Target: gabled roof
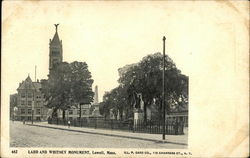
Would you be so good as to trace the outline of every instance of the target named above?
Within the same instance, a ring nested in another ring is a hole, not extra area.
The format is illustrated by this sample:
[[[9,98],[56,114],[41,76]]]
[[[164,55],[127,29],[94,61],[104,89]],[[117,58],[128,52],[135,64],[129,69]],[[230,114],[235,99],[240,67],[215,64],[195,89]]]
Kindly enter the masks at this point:
[[[56,32],[50,44],[53,45],[60,45],[61,43],[57,32]]]
[[[24,81],[19,85],[18,90],[21,89],[35,89],[35,88],[29,75],[25,80],[26,81]]]
[[[32,82],[31,78],[30,77],[29,75],[24,81],[23,80],[21,84],[20,82],[19,88],[18,86],[17,90],[25,89],[29,89],[38,90],[41,88],[41,83],[36,82]]]

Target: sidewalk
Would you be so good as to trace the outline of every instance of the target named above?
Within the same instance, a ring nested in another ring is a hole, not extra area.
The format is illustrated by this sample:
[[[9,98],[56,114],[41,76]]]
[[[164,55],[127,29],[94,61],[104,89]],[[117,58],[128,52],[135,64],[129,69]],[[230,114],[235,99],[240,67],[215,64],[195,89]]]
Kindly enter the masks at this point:
[[[28,123],[25,125],[34,126],[48,128],[63,130],[65,130],[75,132],[79,132],[84,133],[101,135],[108,136],[118,137],[134,139],[149,141],[151,141],[167,143],[175,144],[180,145],[187,145],[188,140],[188,136],[187,134],[183,135],[166,135],[166,140],[163,142],[162,139],[162,134],[155,134],[141,133],[137,133],[122,131],[113,130],[109,129],[100,129],[81,127],[75,127],[71,126],[69,129],[68,126],[59,125],[49,124],[46,122],[34,122],[34,124]],[[185,133],[187,133],[186,130]]]

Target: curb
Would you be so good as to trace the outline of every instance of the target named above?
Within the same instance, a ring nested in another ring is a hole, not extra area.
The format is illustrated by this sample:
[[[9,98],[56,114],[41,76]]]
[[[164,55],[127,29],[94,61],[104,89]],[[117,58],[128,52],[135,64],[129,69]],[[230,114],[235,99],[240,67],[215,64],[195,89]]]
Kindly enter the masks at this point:
[[[116,137],[127,138],[140,140],[151,141],[159,143],[159,142],[162,143],[167,143],[181,145],[188,145],[185,143],[181,143],[168,141],[164,141],[155,139],[145,138],[131,136],[127,136],[115,134],[102,133],[96,132],[83,131],[83,130],[70,129],[57,127],[44,126],[44,125],[27,124],[25,125],[34,126],[47,128],[56,129],[69,131],[82,133],[93,134],[97,135],[110,136]]]

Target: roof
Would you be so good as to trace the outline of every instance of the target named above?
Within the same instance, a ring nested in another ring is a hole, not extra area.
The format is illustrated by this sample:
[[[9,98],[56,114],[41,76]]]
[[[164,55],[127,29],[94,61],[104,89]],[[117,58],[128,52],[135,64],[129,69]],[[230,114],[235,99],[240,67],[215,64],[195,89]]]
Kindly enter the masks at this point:
[[[42,87],[41,83],[37,82],[33,82],[33,84],[38,91],[40,88],[42,88]]]
[[[61,43],[57,32],[56,32],[50,44],[55,45],[60,45]]]
[[[21,84],[20,82],[18,89],[17,87],[17,90],[23,89],[27,89],[40,90],[41,86],[41,83],[37,82],[32,82],[32,81],[29,75],[24,81],[23,80]]]

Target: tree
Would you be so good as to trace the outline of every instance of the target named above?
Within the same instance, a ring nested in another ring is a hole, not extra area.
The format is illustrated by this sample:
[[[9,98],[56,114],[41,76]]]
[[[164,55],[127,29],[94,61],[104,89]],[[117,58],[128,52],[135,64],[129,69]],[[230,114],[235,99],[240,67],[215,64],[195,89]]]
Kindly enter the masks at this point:
[[[60,109],[63,111],[63,118],[65,118],[65,110],[69,109],[70,107],[75,106],[80,103],[89,103],[93,100],[93,96],[94,94],[91,89],[93,81],[91,78],[91,74],[88,70],[88,65],[84,62],[79,62],[75,61],[75,62],[69,64],[69,63],[65,62],[55,65],[49,76],[49,77],[48,81],[44,82],[42,88],[43,86],[42,91],[44,95],[46,102],[46,106],[53,109],[52,116],[53,117],[57,117],[57,110]]]
[[[93,93],[92,88],[93,80],[91,74],[88,69],[88,65],[84,62],[79,62],[75,61],[75,62],[70,63],[71,73],[71,84],[73,101],[76,103],[90,104],[93,100],[94,92]]]
[[[66,62],[65,62],[58,64],[54,65],[54,67],[49,76],[49,78],[47,82],[44,82],[43,86],[42,91],[44,95],[46,103],[46,106],[53,109],[52,116],[53,117],[58,117],[57,114],[57,110],[60,109],[64,111],[64,110],[68,109],[71,105],[72,98],[71,95],[71,81],[70,83],[71,75],[71,71],[68,63]]]
[[[163,57],[161,53],[154,53],[156,54],[149,55],[143,58],[139,63],[128,65],[120,69],[119,73],[120,77],[118,81],[123,87],[127,89],[128,98],[131,98],[132,92],[141,93],[143,98],[144,104],[144,114],[146,120],[146,107],[156,101],[157,108],[159,112],[161,111],[162,99],[162,76],[163,64],[162,59]],[[165,63],[165,76],[166,80],[165,81],[166,85],[165,89],[166,93],[166,102],[168,105],[173,102],[179,102],[179,98],[182,97],[187,98],[187,89],[188,81],[186,76],[182,74],[180,70],[176,66],[172,60],[166,54]],[[167,106],[167,111],[170,112],[170,106]]]
[[[133,110],[135,102],[136,102],[135,95],[141,93],[143,98],[144,104],[144,121],[147,118],[146,113],[146,108],[150,105],[155,105],[158,112],[158,117],[162,110],[162,84],[163,56],[160,52],[146,56],[140,62],[133,64],[127,65],[119,69],[118,70],[120,76],[118,80],[119,86],[113,89],[109,92],[105,93],[100,109],[101,113],[108,117],[111,108],[116,115],[118,109],[121,113],[125,112],[126,119],[133,117]],[[188,100],[188,77],[182,74],[180,70],[176,66],[170,57],[166,55],[165,62],[165,84],[166,100],[165,104],[167,107],[166,109],[168,113],[170,112],[183,111],[187,110]]]

